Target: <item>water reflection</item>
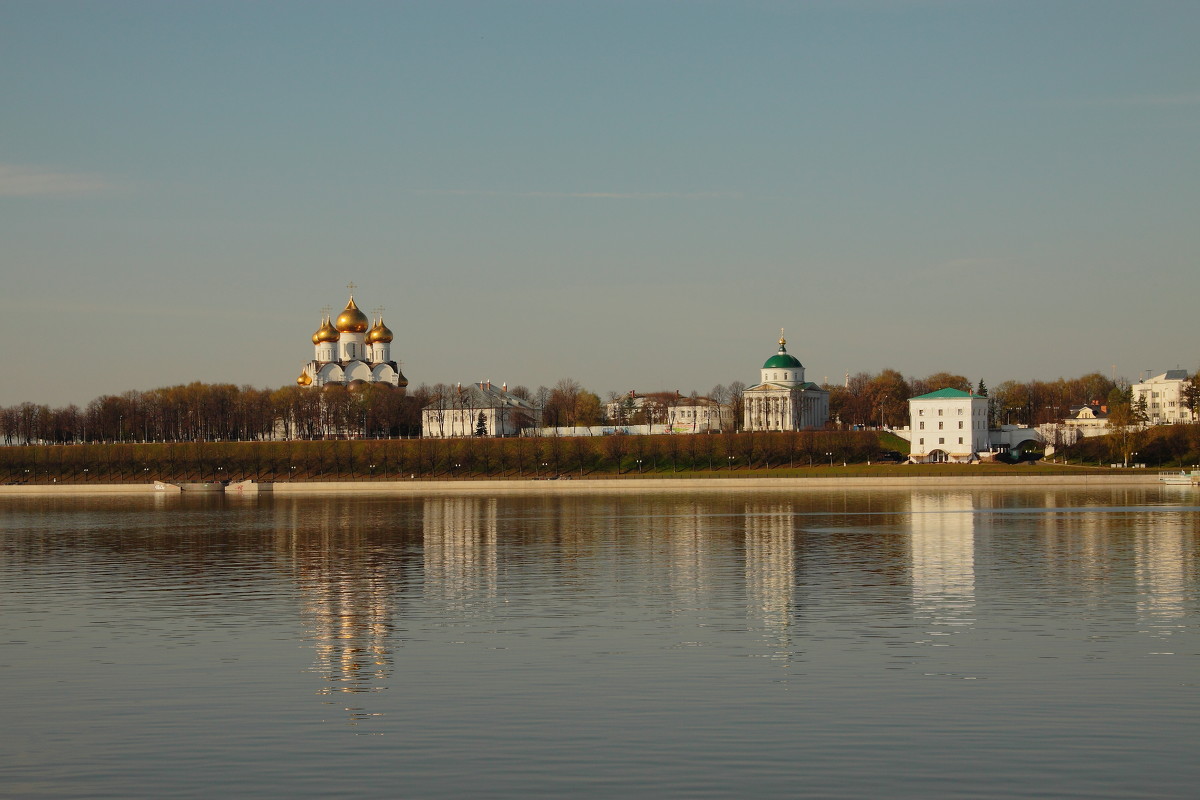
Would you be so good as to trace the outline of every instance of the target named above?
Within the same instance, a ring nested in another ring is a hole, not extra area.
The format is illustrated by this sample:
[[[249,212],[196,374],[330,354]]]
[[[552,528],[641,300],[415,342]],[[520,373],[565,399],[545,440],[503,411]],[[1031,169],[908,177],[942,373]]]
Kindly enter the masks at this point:
[[[1183,628],[1189,589],[1188,574],[1195,566],[1195,529],[1184,519],[1176,515],[1156,514],[1135,528],[1136,537],[1134,553],[1137,596],[1136,609],[1139,621],[1152,636],[1165,639]]]
[[[774,657],[788,659],[793,655],[793,644],[790,630],[793,620],[794,600],[796,588],[796,527],[795,505],[790,502],[747,502],[744,507],[745,523],[745,579],[748,608],[760,618],[764,635],[772,641],[774,646]]]
[[[423,583],[426,600],[440,604],[448,610],[459,612],[470,609],[477,600],[494,600],[497,594],[497,566],[498,500],[494,498],[460,497],[437,497],[426,499],[423,504]]]
[[[913,492],[910,499],[910,547],[912,600],[915,613],[935,629],[929,632],[934,636],[943,636],[974,623],[975,588],[975,500],[971,492],[949,492],[935,493]]]
[[[280,553],[293,576],[300,596],[299,613],[314,654],[313,670],[325,684],[316,692],[348,722],[355,725],[382,714],[370,707],[365,697],[349,697],[386,691],[394,669],[393,639],[396,608],[393,579],[395,563],[369,541],[370,518],[343,501],[319,505],[304,503],[285,507],[289,523],[286,534],[279,537]]]

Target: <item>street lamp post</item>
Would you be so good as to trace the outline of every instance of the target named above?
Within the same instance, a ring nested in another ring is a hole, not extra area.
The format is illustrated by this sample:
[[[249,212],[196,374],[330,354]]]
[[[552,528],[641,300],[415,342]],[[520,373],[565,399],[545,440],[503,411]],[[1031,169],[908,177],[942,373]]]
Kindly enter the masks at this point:
[[[824,454],[829,458],[831,468],[833,465],[833,453],[828,451]]]

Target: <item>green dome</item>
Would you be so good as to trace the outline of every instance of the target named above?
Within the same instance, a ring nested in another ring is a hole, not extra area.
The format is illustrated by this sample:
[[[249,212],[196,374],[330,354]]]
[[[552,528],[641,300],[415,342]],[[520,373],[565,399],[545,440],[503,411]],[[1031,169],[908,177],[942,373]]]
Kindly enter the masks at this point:
[[[781,348],[779,352],[767,360],[763,365],[763,369],[783,369],[802,368],[803,366],[799,360]]]

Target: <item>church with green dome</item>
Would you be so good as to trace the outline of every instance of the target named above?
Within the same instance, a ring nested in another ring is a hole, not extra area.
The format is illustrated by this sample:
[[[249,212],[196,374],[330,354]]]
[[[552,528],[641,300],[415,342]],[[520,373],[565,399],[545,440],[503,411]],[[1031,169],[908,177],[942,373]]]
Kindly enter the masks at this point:
[[[786,341],[781,330],[778,352],[765,361],[761,370],[761,382],[745,390],[743,429],[749,431],[790,431],[825,427],[829,417],[829,393],[814,383],[805,381],[803,364],[793,355],[787,352]]]

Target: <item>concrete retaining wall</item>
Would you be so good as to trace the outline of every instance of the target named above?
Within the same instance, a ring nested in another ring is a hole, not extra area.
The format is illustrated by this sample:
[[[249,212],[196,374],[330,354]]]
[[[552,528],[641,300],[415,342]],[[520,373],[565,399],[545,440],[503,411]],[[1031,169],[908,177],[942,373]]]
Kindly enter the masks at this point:
[[[1105,487],[1157,485],[1159,481],[1156,472],[1114,474],[1098,472],[1056,475],[942,476],[896,477],[728,478],[701,478],[673,479],[657,478],[521,480],[286,482],[270,484],[231,484],[226,493],[268,492],[276,494],[336,494],[367,493],[417,496],[425,494],[545,494],[578,493],[780,490],[793,491],[838,489],[969,488],[986,489],[1058,486]],[[155,493],[154,484],[76,485],[35,485],[0,486],[0,496],[29,494],[37,495],[138,494]],[[167,491],[179,491],[178,487],[170,487]]]

